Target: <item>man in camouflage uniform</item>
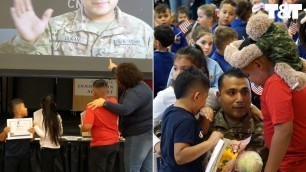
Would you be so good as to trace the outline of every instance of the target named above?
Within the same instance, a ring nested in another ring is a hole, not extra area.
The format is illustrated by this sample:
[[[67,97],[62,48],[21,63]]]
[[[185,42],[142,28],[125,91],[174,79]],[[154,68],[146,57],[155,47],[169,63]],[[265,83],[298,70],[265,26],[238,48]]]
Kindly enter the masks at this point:
[[[32,8],[30,0],[22,0],[25,2],[15,0],[15,6],[11,9],[11,13],[18,31],[19,35],[14,38],[9,43],[7,42],[0,46],[0,52],[24,54],[55,55],[84,56],[106,57],[119,58],[134,58],[151,59],[153,54],[153,31],[151,27],[140,19],[122,12],[117,6],[118,0],[111,0],[108,2],[100,2],[93,0],[82,0],[82,7],[78,10],[61,15],[50,19],[52,13],[51,9],[46,10],[41,20],[37,17]]]
[[[250,150],[255,151],[260,154],[264,163],[267,158],[267,150],[264,145],[263,128],[263,123],[255,121],[250,113],[251,99],[251,95],[250,84],[247,76],[243,74],[241,70],[236,68],[233,68],[221,75],[219,79],[219,92],[217,92],[217,96],[221,105],[220,111],[217,111],[211,124],[211,129],[214,131],[218,131],[222,133],[224,137],[232,140],[243,140],[251,136],[251,140],[245,150]]]

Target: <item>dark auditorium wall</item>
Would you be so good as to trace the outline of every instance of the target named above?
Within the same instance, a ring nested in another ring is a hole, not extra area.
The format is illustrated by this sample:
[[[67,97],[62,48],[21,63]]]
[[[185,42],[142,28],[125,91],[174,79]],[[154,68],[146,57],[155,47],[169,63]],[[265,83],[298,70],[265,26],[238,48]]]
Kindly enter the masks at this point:
[[[27,107],[31,109],[39,109],[40,107],[40,101],[42,96],[48,94],[52,94],[56,96],[57,100],[57,106],[59,110],[71,110],[72,108],[72,87],[73,79],[69,78],[53,78],[23,77],[17,77],[13,78],[13,98],[17,98],[16,97],[20,98],[24,100]]]

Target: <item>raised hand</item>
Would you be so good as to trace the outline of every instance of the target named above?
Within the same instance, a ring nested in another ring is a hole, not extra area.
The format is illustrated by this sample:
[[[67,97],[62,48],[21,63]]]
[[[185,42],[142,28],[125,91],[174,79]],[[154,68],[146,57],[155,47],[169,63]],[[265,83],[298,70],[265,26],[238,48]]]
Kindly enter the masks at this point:
[[[109,63],[108,69],[111,70],[115,67],[117,67],[117,65],[115,63],[114,64],[110,58]]]
[[[250,112],[253,118],[254,119],[258,122],[259,122],[263,121],[263,116],[261,112],[255,105],[251,105],[250,110]]]
[[[37,16],[34,11],[32,5],[31,0],[14,0],[14,7],[11,7],[10,12],[11,10],[11,15],[14,21],[15,26],[18,31],[20,37],[25,40],[30,42],[34,42],[45,30],[47,26],[49,20],[53,12],[53,10],[51,9],[47,9],[43,14],[41,19],[37,17]]]

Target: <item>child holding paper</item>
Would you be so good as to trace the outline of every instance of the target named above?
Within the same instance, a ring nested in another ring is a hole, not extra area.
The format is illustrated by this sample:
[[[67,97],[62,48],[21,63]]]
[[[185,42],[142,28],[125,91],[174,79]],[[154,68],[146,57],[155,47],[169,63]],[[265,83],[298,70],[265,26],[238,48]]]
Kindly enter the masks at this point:
[[[204,154],[216,145],[219,139],[223,138],[223,135],[217,131],[212,133],[208,140],[204,141],[204,136],[199,124],[197,122],[195,116],[205,104],[205,101],[207,97],[209,88],[209,80],[199,69],[191,68],[182,72],[177,78],[174,83],[174,91],[177,99],[175,103],[169,107],[167,109],[164,113],[162,121],[161,152],[162,155],[161,172],[179,171],[202,171],[202,155]]]
[[[25,139],[7,140],[7,135],[10,131],[10,127],[6,126],[8,127],[5,127],[0,135],[0,141],[5,141],[6,139],[5,146],[5,171],[8,172],[29,172],[30,170],[30,158],[29,154],[30,150],[30,143],[31,139]],[[19,118],[23,118],[29,115],[27,109],[24,104],[23,100],[19,99],[13,99],[11,102],[10,107],[11,113],[14,119]],[[32,133],[34,133],[34,129],[30,128],[28,131]]]

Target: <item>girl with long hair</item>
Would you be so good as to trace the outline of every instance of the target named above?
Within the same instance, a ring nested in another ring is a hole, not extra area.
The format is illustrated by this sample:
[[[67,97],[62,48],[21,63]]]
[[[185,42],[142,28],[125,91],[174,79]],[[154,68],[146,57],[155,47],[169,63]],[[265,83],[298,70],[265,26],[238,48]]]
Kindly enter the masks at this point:
[[[54,172],[63,171],[62,167],[59,165],[60,159],[60,147],[59,138],[63,131],[62,125],[62,121],[60,116],[57,112],[55,98],[53,95],[47,95],[42,98],[41,104],[42,108],[34,113],[34,127],[35,131],[40,137],[41,159],[41,170],[44,172]]]

